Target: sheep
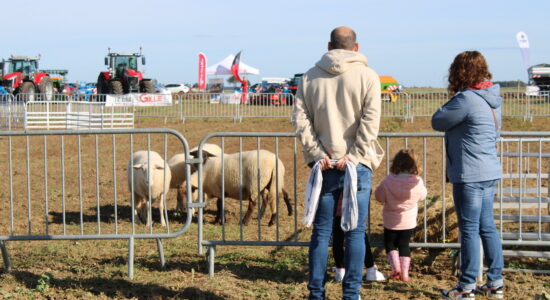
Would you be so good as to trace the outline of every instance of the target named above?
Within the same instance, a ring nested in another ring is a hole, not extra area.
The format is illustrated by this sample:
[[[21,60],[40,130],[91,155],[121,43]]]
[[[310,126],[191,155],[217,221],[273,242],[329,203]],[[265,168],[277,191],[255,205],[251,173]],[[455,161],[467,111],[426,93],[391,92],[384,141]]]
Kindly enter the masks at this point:
[[[170,189],[177,189],[177,202],[176,211],[183,212],[184,202],[182,194],[181,187],[186,178],[185,165],[185,153],[181,153],[173,156],[168,162],[171,172]],[[218,145],[206,143],[203,146],[204,151],[208,152],[210,155],[219,156],[222,154],[222,149]],[[190,156],[197,157],[198,151],[198,146],[190,150]],[[192,215],[193,213],[193,209],[191,209]]]
[[[276,216],[276,198],[277,192],[283,197],[288,210],[288,215],[291,216],[293,211],[288,193],[284,189],[284,180],[285,168],[281,160],[276,158],[275,154],[266,150],[255,151],[242,151],[242,187],[240,184],[239,165],[240,157],[240,153],[229,154],[225,154],[219,157],[214,157],[205,152],[205,159],[203,163],[203,192],[209,196],[217,198],[217,211],[216,222],[222,222],[222,204],[221,185],[222,181],[221,177],[222,157],[224,162],[224,192],[226,197],[230,197],[236,199],[240,199],[242,189],[242,199],[249,199],[249,204],[248,209],[243,219],[243,224],[248,225],[252,213],[257,203],[258,195],[259,190],[263,200],[260,216],[264,216],[266,205],[269,204],[272,214],[270,219],[269,226],[274,224]],[[196,189],[198,186],[198,173],[194,172],[191,176],[190,183],[193,190],[193,198],[196,202],[198,195]],[[278,178],[276,177],[277,171],[275,161],[278,161]],[[258,166],[260,170],[260,174],[258,174]],[[278,183],[278,192],[276,186]]]
[[[138,216],[141,221],[149,226],[150,224],[150,219],[148,215],[149,208],[149,184],[150,182],[151,202],[159,199],[159,207],[161,224],[164,228],[166,225],[164,214],[164,204],[171,180],[171,172],[169,166],[157,152],[151,151],[138,151],[133,154],[133,158],[128,163],[127,171],[128,183],[128,188],[132,193],[132,172],[133,174],[133,181],[135,208],[134,214]],[[147,176],[149,168],[149,180]]]

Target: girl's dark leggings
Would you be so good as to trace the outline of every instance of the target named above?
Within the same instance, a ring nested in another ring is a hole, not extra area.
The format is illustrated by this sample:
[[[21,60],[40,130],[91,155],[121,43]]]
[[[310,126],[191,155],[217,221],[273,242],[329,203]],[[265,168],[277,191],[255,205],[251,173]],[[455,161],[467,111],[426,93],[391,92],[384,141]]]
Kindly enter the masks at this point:
[[[333,225],[332,238],[332,247],[335,264],[337,268],[344,268],[344,239],[345,235],[344,231],[340,228],[340,221],[341,217],[335,217],[335,221]],[[374,261],[372,253],[369,242],[367,233],[365,233],[365,267],[370,268],[374,266]]]
[[[394,250],[399,250],[399,256],[406,257],[410,257],[410,253],[409,242],[414,231],[414,229],[400,230],[393,230],[384,228],[384,241],[386,252],[387,253]]]

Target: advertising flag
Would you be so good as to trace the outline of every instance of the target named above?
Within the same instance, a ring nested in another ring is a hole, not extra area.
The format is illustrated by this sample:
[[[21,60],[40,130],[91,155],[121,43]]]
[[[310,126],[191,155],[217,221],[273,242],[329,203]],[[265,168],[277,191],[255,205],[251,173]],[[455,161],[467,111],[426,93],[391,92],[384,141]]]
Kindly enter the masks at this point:
[[[206,88],[206,67],[207,63],[205,54],[201,53],[199,53],[199,62],[198,67],[199,65],[198,74],[198,89],[203,90],[207,89]]]
[[[239,67],[241,51],[235,57],[232,64],[231,69],[232,75],[233,73],[234,78],[240,82],[242,82],[242,80],[239,75]]]
[[[530,47],[529,42],[527,36],[524,32],[518,32],[516,35],[517,42],[521,52],[523,64],[526,70],[527,69],[528,69],[530,64],[529,59],[530,61],[529,53],[529,49]]]

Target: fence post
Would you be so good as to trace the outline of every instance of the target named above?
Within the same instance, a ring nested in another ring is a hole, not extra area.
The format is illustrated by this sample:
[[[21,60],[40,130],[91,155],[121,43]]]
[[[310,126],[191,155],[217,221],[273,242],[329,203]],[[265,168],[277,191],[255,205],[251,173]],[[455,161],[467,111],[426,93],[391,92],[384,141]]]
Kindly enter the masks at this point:
[[[11,265],[8,254],[7,249],[5,246],[5,242],[4,241],[0,241],[0,247],[2,254],[4,265],[4,272],[7,273],[11,272]]]
[[[128,251],[128,277],[131,279],[135,278],[134,277],[134,238],[133,236],[129,238]]]
[[[211,278],[214,277],[214,265],[215,253],[216,249],[215,245],[209,245],[207,250],[208,254],[209,273],[209,277]]]
[[[164,254],[163,247],[161,239],[157,238],[156,240],[157,246],[159,253],[160,263],[160,267],[163,268],[165,267],[165,259]]]
[[[404,97],[405,95],[406,107],[407,111],[406,113],[405,122],[408,118],[412,123],[413,121],[413,117],[411,111],[412,113],[411,106],[412,105],[410,99],[410,98],[408,93],[403,93]]]
[[[27,107],[27,103],[25,103],[27,102],[23,103],[23,115],[24,119],[23,122],[24,122],[23,126],[26,131],[27,127],[27,122],[28,118]]]
[[[179,105],[180,119],[183,123],[184,122],[183,111],[183,96],[180,96],[179,99]]]

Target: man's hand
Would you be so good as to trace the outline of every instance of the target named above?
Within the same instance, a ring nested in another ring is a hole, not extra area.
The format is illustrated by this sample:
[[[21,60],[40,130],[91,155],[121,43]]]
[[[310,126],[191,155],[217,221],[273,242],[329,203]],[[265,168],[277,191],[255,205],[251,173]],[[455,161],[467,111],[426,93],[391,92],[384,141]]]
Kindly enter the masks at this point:
[[[333,165],[331,161],[329,156],[324,156],[324,157],[320,162],[320,170],[322,171],[326,170],[334,168],[333,167]]]
[[[345,156],[343,157],[337,161],[334,165],[335,166],[337,170],[344,171],[346,170],[347,164],[347,163],[349,160],[347,156]]]

